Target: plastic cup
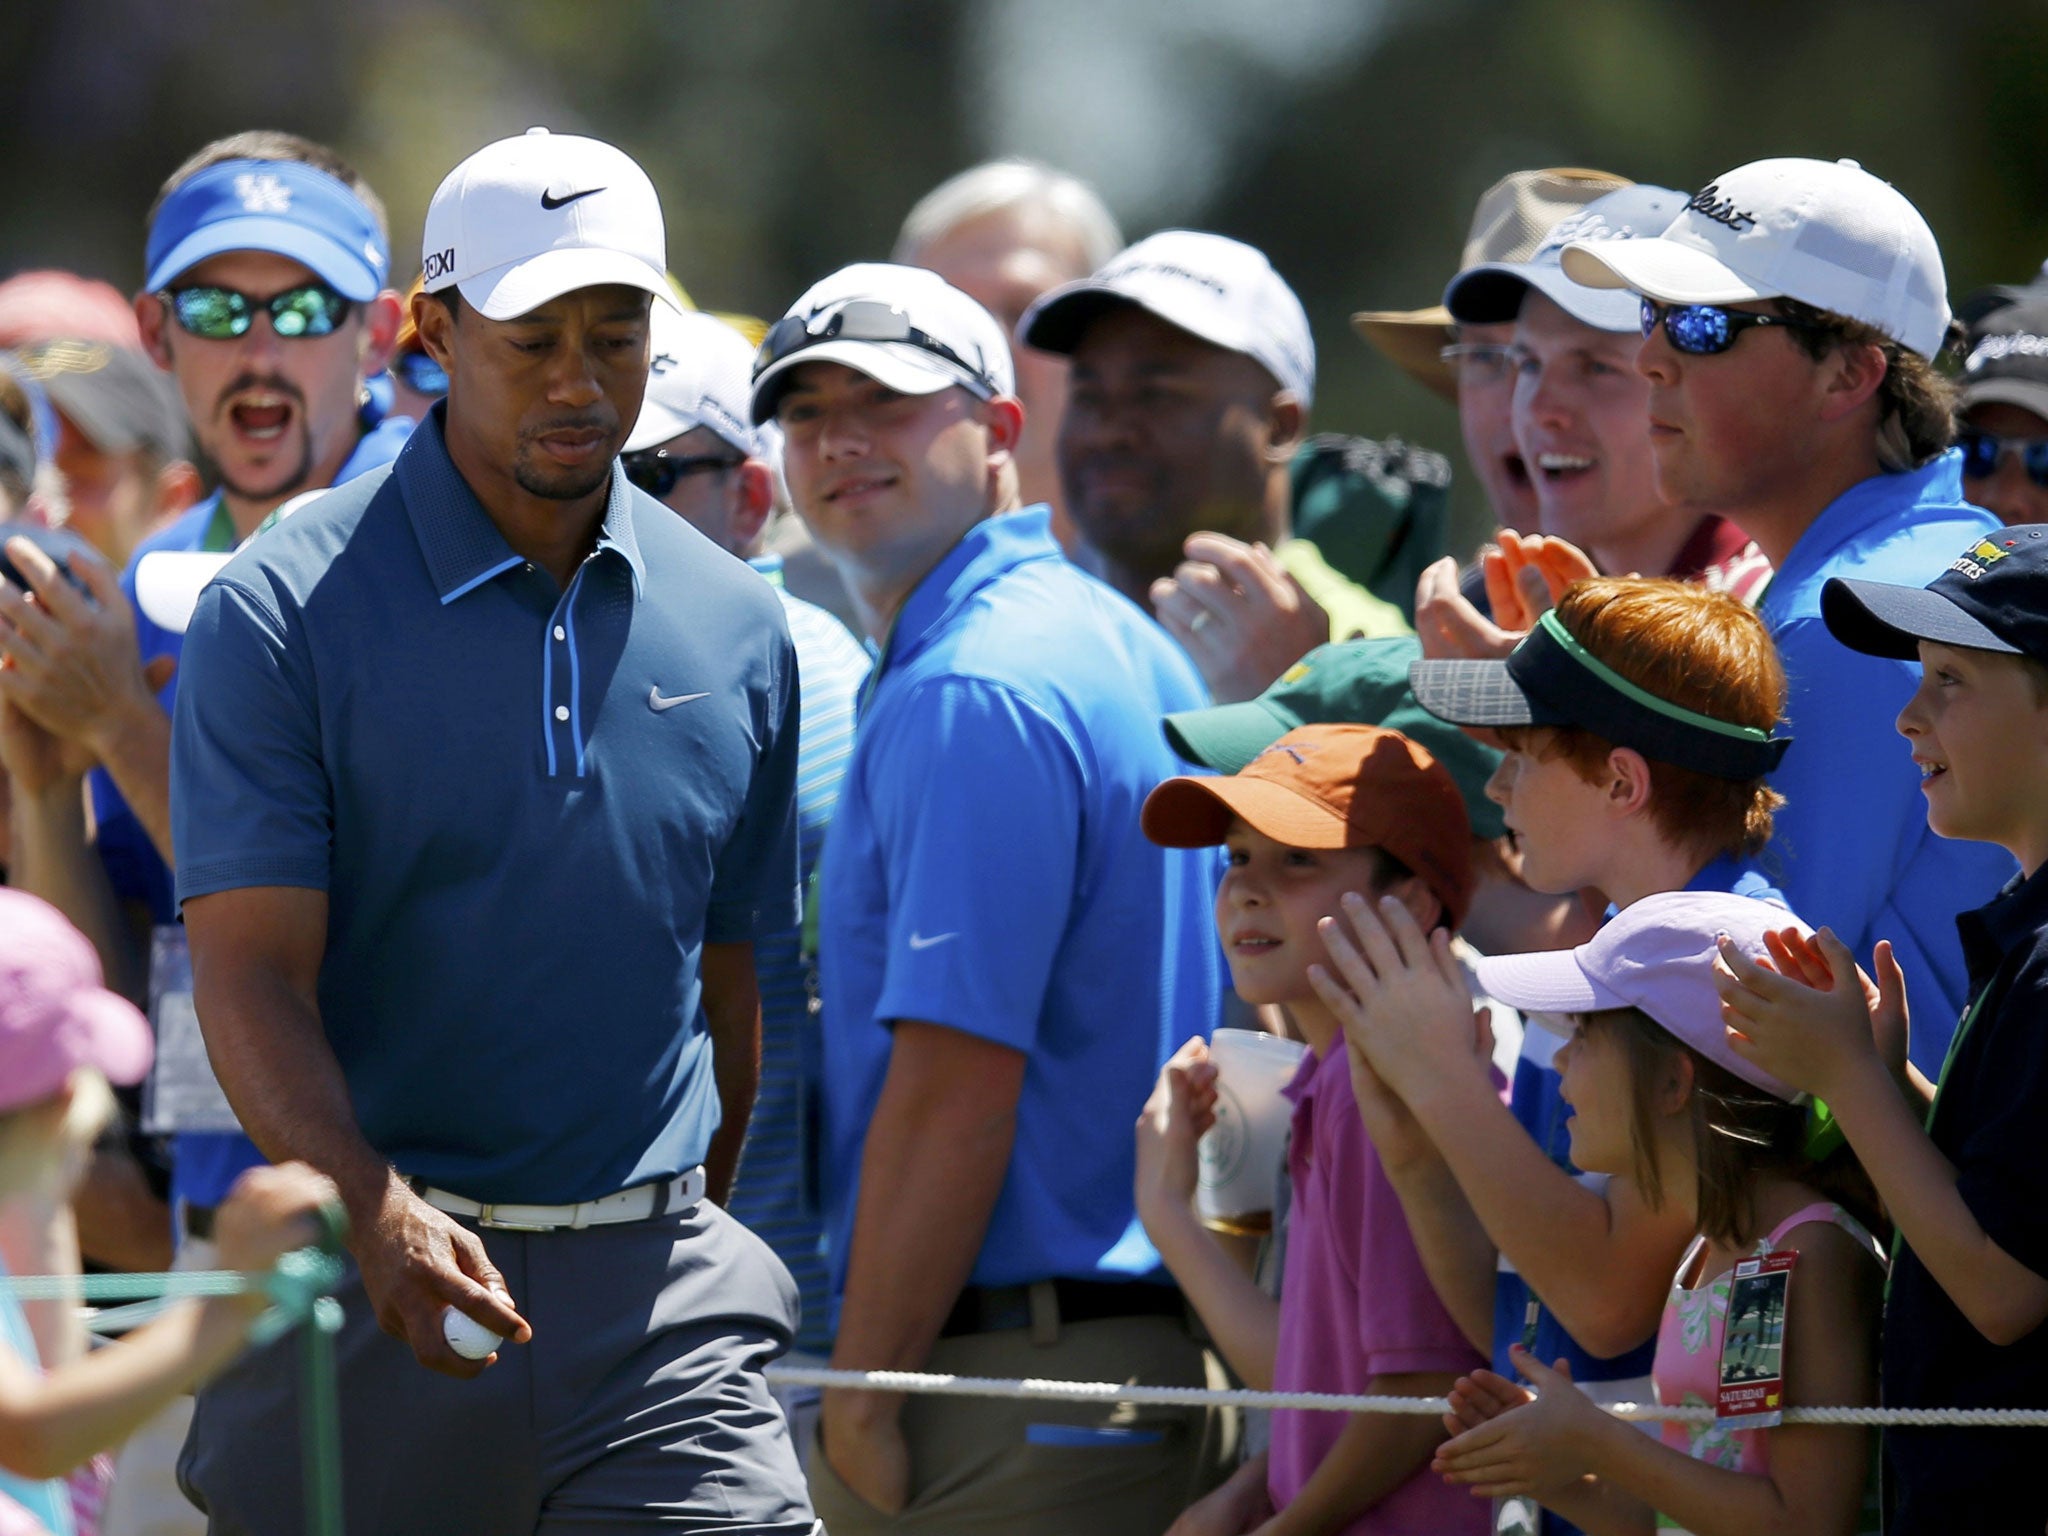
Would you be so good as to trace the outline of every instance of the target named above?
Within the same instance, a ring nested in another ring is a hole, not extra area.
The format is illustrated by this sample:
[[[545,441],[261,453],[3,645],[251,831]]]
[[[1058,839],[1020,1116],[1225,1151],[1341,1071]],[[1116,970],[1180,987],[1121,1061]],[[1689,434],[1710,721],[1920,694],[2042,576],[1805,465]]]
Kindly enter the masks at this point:
[[[1307,1048],[1302,1043],[1260,1031],[1218,1028],[1210,1041],[1210,1056],[1217,1069],[1216,1121],[1198,1144],[1199,1174],[1195,1205],[1198,1217],[1210,1228],[1235,1235],[1259,1235],[1270,1230],[1274,1196],[1293,1108],[1281,1092],[1297,1073]]]

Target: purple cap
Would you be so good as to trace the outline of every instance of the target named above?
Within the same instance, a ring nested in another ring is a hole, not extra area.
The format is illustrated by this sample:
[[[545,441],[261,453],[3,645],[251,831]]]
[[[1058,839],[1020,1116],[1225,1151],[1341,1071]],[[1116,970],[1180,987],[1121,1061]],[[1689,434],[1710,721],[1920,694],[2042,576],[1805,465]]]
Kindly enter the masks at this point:
[[[1811,930],[1784,906],[1726,893],[1675,892],[1648,896],[1617,913],[1590,942],[1575,949],[1481,958],[1474,966],[1479,985],[1489,996],[1518,1009],[1555,1013],[1588,1013],[1628,1008],[1639,1010],[1690,1047],[1747,1082],[1787,1102],[1798,1102],[1800,1093],[1741,1057],[1729,1047],[1714,979],[1718,935],[1725,933],[1742,953],[1753,958],[1767,958],[1763,934],[1790,927],[1808,934]]]
[[[95,1067],[117,1086],[137,1083],[147,1074],[153,1055],[153,1041],[147,1021],[132,1004],[104,988],[101,967],[91,944],[48,903],[20,891],[0,888],[0,1113],[52,1098],[78,1068]]]

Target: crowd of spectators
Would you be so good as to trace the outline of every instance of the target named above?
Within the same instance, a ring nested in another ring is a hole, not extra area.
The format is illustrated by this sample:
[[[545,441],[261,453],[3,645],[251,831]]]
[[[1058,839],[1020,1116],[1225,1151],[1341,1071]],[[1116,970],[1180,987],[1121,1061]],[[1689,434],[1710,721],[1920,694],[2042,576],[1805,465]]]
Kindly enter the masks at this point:
[[[1485,192],[1437,307],[1353,315],[1358,336],[1458,410],[1462,461],[1494,514],[1483,549],[1447,548],[1448,454],[1310,426],[1318,363],[1309,314],[1263,250],[1225,234],[1169,228],[1134,241],[1074,177],[1015,159],[967,169],[911,209],[889,260],[846,264],[767,319],[704,312],[670,270],[656,188],[614,145],[538,129],[482,147],[446,175],[415,238],[332,149],[273,130],[218,139],[173,169],[148,214],[140,292],[50,270],[0,281],[0,1065],[0,1274],[265,1268],[328,1219],[347,1227],[338,1399],[351,1530],[882,1533],[1914,1532],[2039,1530],[2038,1431],[1780,1423],[1785,1407],[2048,1408],[2048,1230],[2031,1128],[2048,1099],[2048,1038],[2031,1012],[2048,943],[2048,278],[1951,302],[1935,232],[1900,192],[1850,160],[1762,159],[1689,193],[1580,167],[1515,171]],[[245,1345],[247,1299],[196,1302],[88,1351],[74,1309],[0,1294],[0,1534],[282,1533],[302,1528],[295,1352]],[[775,1362],[863,1370],[1446,1398],[1429,1416],[960,1398],[770,1381]],[[1252,1222],[1204,1205],[1261,1125],[1286,1128]],[[1219,1029],[1288,1042],[1291,1081],[1254,1092]],[[1620,1400],[1713,1410],[1648,1433],[1600,1410]]]

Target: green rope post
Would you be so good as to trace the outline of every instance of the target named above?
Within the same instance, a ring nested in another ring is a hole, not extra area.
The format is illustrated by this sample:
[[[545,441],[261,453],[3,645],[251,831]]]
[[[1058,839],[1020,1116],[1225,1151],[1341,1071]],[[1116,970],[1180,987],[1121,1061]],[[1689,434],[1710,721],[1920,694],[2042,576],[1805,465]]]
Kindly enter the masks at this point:
[[[332,1295],[344,1273],[342,1255],[348,1223],[340,1205],[327,1205],[315,1214],[321,1230],[318,1245],[285,1254],[267,1275],[226,1272],[131,1274],[87,1276],[0,1276],[0,1290],[20,1300],[82,1300],[135,1302],[103,1317],[104,1324],[120,1327],[140,1326],[176,1299],[263,1293],[272,1305],[252,1323],[247,1334],[251,1347],[263,1347],[296,1328],[301,1334],[300,1421],[307,1536],[344,1536],[337,1374],[334,1338],[343,1324],[343,1310]]]

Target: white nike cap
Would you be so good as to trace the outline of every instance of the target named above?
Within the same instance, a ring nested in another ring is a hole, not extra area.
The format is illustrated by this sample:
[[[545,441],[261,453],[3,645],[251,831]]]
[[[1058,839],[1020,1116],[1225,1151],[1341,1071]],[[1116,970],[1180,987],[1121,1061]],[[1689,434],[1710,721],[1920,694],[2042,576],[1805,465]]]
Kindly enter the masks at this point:
[[[1092,320],[1111,308],[1131,304],[1213,345],[1254,358],[1306,407],[1312,405],[1316,372],[1315,351],[1306,314],[1298,298],[1260,250],[1222,235],[1167,229],[1128,247],[1092,276],[1060,286],[1039,297],[1019,322],[1019,336],[1027,345],[1048,352],[1071,355]]]
[[[1442,300],[1454,320],[1465,325],[1513,322],[1529,289],[1535,289],[1582,323],[1604,331],[1634,333],[1640,329],[1640,301],[1631,291],[1585,286],[1566,275],[1560,262],[1565,248],[1575,242],[1642,239],[1659,236],[1685,206],[1685,194],[1655,185],[1634,185],[1611,191],[1561,219],[1526,262],[1487,262],[1462,271],[1448,284]]]
[[[509,320],[576,289],[611,284],[637,287],[679,308],[666,278],[665,231],[658,195],[644,171],[624,152],[598,140],[533,128],[524,135],[486,145],[451,171],[434,194],[425,220],[422,266],[425,292],[457,287],[465,301],[490,320]]]
[[[751,457],[761,452],[756,432],[748,422],[753,346],[735,328],[703,312],[655,309],[650,326],[652,361],[641,413],[621,452],[636,452],[661,445],[698,427],[708,428],[728,444]]]
[[[790,370],[807,362],[831,361],[863,373],[902,395],[924,395],[959,386],[983,398],[1015,394],[1014,364],[1002,326],[976,301],[929,270],[890,263],[858,263],[841,269],[806,291],[768,333],[755,357],[750,418],[756,425],[770,421]]]
[[[1625,288],[1666,304],[1726,304],[1784,297],[1867,324],[1928,359],[1941,349],[1950,321],[1943,264],[1934,235],[1919,211],[1897,190],[1851,161],[1780,158],[1743,165],[1700,190],[1657,239],[1573,244],[1563,252],[1563,272],[1588,287]]]
[[[135,565],[136,605],[146,618],[168,632],[183,633],[188,627],[202,591],[233,557],[232,553],[173,550],[158,550],[144,554]],[[329,487],[303,492],[287,500],[265,517],[251,537],[256,537],[325,494]]]

